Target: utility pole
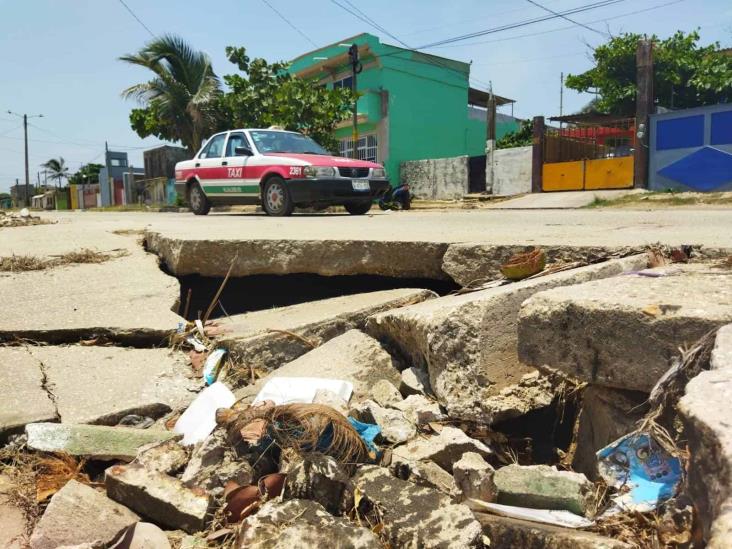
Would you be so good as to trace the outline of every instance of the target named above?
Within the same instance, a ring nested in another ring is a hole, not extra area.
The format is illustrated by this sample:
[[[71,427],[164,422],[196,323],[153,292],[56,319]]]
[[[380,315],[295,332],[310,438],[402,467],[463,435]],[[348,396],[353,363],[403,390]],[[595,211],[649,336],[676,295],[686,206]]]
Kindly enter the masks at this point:
[[[563,76],[563,72],[561,72],[560,75],[560,90],[559,111],[560,118],[563,114],[563,82],[564,78]]]
[[[647,188],[649,158],[648,157],[648,146],[643,141],[649,137],[649,116],[652,112],[654,104],[654,96],[653,43],[647,39],[641,39],[638,43],[636,53],[637,90],[635,123],[637,132],[639,136],[636,140],[634,156],[634,188]]]
[[[494,154],[496,143],[496,99],[492,89],[492,82],[490,82],[489,95],[487,106],[487,131],[486,164],[486,191],[492,193],[494,182]]]
[[[358,127],[357,94],[357,75],[361,72],[363,68],[360,62],[359,57],[358,45],[354,43],[350,45],[348,53],[349,54],[352,71],[352,82],[353,104],[353,133],[352,131],[353,148],[352,155],[354,159],[358,159],[358,142],[359,138]]]
[[[29,193],[30,185],[29,167],[28,144],[28,118],[43,117],[43,114],[29,116],[26,114],[21,115],[12,111],[8,110],[7,113],[23,118],[24,136],[24,141],[25,145],[24,149],[25,165],[25,185],[26,193],[25,202],[26,207],[30,207],[30,197]]]

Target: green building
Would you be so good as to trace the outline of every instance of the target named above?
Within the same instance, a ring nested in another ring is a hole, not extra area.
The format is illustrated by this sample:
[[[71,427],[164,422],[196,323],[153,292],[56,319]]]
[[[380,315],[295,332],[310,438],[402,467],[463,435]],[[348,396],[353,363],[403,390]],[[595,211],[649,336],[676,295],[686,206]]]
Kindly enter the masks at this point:
[[[384,163],[393,185],[398,183],[400,163],[409,160],[463,156],[485,156],[488,93],[469,87],[469,64],[384,44],[375,36],[363,33],[298,57],[291,62],[290,71],[300,77],[313,79],[329,87],[352,87],[351,68],[348,47],[357,43],[363,70],[357,77],[357,90],[361,95],[357,103],[359,140],[358,153],[360,158]],[[336,133],[341,155],[352,156],[352,119],[340,123]],[[497,138],[518,128],[518,119],[498,114],[496,129]],[[497,97],[497,105],[512,103],[509,99]]]

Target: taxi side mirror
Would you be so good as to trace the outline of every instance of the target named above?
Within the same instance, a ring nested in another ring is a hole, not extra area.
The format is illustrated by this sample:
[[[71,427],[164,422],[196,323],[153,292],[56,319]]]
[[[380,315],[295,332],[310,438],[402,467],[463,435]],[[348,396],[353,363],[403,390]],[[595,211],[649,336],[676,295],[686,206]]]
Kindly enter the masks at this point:
[[[237,146],[234,150],[236,156],[251,156],[253,155],[253,151],[248,147],[244,146]]]

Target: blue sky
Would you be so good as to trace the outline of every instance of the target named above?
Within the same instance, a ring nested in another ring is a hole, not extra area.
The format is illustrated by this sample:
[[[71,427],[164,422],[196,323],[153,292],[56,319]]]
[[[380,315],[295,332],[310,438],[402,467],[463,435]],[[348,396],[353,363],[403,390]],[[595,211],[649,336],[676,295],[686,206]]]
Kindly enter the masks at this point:
[[[30,122],[30,172],[35,179],[40,163],[52,157],[63,156],[74,171],[83,163],[101,160],[105,139],[113,149],[128,150],[132,165],[142,166],[142,150],[159,142],[153,138],[142,140],[129,128],[128,113],[135,103],[121,99],[120,90],[148,78],[144,70],[116,61],[120,55],[136,51],[151,35],[129,14],[119,0],[0,0],[0,191],[6,191],[16,177],[24,181],[22,120],[5,111],[45,115]],[[491,80],[495,93],[517,100],[514,113],[519,117],[558,114],[560,73],[577,73],[591,67],[588,47],[603,42],[603,36],[557,18],[440,48],[427,50],[432,53],[471,63],[475,86]],[[211,56],[218,75],[234,72],[235,67],[225,59],[224,48],[228,45],[244,45],[251,56],[263,56],[269,60],[290,59],[314,48],[310,42],[283,22],[262,0],[219,0],[215,2],[180,0],[124,0],[153,34],[177,33]],[[352,0],[354,4],[384,28],[414,48],[443,39],[534,18],[546,13],[524,0]],[[700,27],[703,43],[718,41],[732,47],[732,4],[727,0],[627,0],[575,15],[574,19],[604,31],[654,33],[664,37],[679,29],[687,31]],[[395,42],[327,0],[267,0],[316,44],[325,45],[364,31],[374,33],[390,44]],[[565,90],[565,113],[577,110],[592,97]],[[545,7],[562,11],[587,4],[592,0],[544,0]]]

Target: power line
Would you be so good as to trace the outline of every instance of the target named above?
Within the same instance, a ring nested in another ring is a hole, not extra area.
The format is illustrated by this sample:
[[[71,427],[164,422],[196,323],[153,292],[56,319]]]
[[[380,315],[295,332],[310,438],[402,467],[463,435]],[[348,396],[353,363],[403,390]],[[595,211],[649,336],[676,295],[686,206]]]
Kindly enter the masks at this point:
[[[543,10],[548,12],[576,25],[601,35],[606,38],[610,36],[610,34],[593,28],[585,24],[576,21],[566,16],[556,12],[538,3],[533,0],[526,0],[531,4]]]
[[[154,39],[156,36],[145,24],[132,10],[126,3],[124,0],[118,0],[132,16]]]
[[[316,48],[319,46],[307,35],[300,29],[296,26],[280,12],[271,4],[266,0],[261,1],[266,5],[281,19],[289,26],[309,42]]]

